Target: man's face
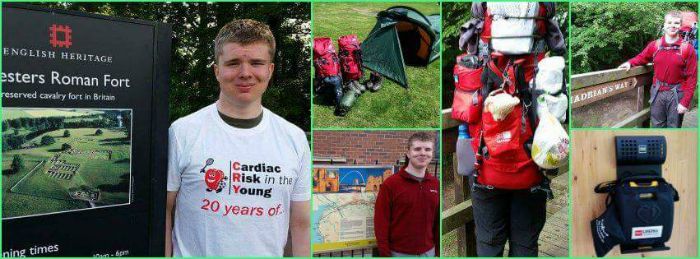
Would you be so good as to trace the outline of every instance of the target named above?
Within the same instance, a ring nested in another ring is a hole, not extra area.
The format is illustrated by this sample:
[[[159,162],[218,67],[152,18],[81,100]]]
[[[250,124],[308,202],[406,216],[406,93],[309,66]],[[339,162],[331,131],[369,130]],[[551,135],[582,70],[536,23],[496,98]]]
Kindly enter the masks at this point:
[[[674,37],[674,36],[678,35],[681,24],[681,18],[677,17],[667,16],[665,18],[663,30],[666,35]]]
[[[427,167],[431,161],[433,157],[434,147],[434,143],[431,141],[426,141],[414,140],[411,144],[407,153],[407,156],[409,160],[409,164],[413,167],[418,169],[422,169]]]
[[[261,41],[243,45],[231,42],[224,44],[221,55],[218,58],[218,62],[214,65],[215,75],[219,84],[223,97],[236,104],[245,106],[257,103],[259,104],[271,78],[274,68],[274,64],[269,53],[269,46],[265,42]]]

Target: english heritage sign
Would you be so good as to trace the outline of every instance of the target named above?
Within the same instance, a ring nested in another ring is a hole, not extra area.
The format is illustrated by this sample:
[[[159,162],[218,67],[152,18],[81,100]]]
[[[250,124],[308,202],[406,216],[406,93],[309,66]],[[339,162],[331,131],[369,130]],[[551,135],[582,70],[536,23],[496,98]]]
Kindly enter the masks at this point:
[[[168,25],[138,20],[131,20],[67,11],[52,10],[21,4],[3,4],[2,11],[2,138],[2,256],[154,256],[163,254],[164,234],[165,182],[167,160],[168,90],[171,30]]]

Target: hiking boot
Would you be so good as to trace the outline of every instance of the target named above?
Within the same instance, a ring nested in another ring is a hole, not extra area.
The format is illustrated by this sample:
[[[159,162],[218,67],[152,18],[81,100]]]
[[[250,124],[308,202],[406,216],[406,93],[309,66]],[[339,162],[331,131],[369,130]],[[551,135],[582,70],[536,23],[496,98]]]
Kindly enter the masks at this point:
[[[375,92],[381,89],[382,84],[383,80],[383,76],[382,78],[381,75],[376,72],[372,72],[370,75],[370,77],[366,84],[367,84],[367,88],[372,92]]]

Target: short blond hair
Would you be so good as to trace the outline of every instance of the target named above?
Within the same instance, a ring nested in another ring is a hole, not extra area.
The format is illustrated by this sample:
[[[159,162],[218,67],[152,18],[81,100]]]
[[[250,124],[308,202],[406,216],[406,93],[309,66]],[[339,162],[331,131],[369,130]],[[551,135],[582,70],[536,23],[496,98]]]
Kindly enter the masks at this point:
[[[681,12],[676,10],[671,10],[666,13],[664,17],[664,20],[668,18],[669,17],[677,18],[681,19],[681,23],[683,22],[683,18]]]
[[[265,42],[269,47],[269,52],[271,59],[274,59],[276,48],[275,38],[267,24],[251,19],[235,19],[223,26],[219,31],[214,41],[215,45],[215,60],[218,64],[218,57],[223,54],[223,46],[227,43],[238,43],[244,45],[246,45],[258,42]]]

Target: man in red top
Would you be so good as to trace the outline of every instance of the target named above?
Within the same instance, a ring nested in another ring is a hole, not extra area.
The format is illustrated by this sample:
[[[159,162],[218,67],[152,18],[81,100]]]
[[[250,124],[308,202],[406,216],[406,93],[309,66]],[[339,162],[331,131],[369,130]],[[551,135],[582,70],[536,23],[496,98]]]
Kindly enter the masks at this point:
[[[633,66],[638,66],[653,62],[654,72],[653,85],[651,91],[651,115],[652,127],[681,127],[683,114],[688,111],[697,83],[697,56],[692,44],[683,42],[679,33],[682,20],[681,13],[676,11],[672,11],[666,14],[663,28],[664,36],[657,40],[650,42],[642,52],[632,59],[618,67],[629,70]]]
[[[381,257],[414,256],[439,256],[439,184],[436,178],[425,172],[433,157],[435,140],[431,133],[421,132],[412,135],[408,140],[407,165],[398,172],[385,180],[381,186],[376,202],[374,219],[375,231],[379,252]]]

